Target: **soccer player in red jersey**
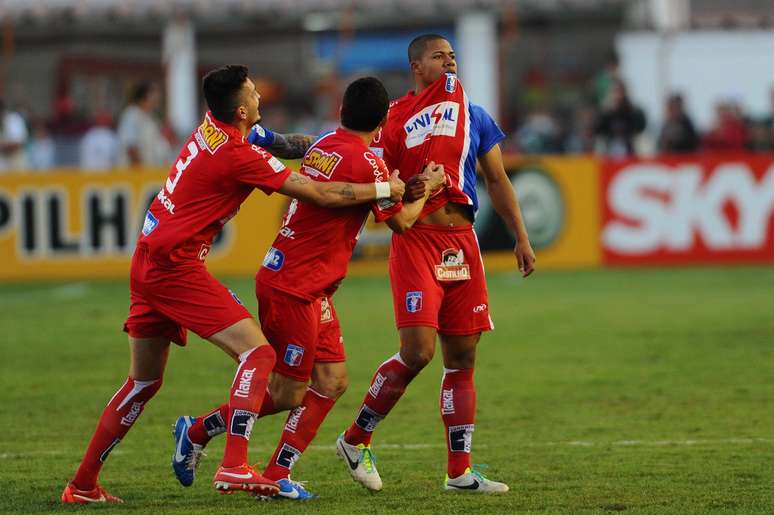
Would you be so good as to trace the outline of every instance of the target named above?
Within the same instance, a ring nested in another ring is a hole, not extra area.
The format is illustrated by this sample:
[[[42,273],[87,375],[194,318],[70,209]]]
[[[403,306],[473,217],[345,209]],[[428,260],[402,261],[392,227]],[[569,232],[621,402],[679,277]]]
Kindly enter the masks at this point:
[[[188,328],[217,346],[239,362],[223,417],[228,427],[224,457],[213,481],[215,488],[225,493],[241,489],[263,494],[276,494],[279,486],[247,465],[247,449],[254,418],[259,413],[276,354],[254,320],[235,295],[207,272],[204,262],[214,237],[256,187],[268,195],[276,191],[313,203],[329,206],[349,206],[378,200],[401,199],[405,188],[396,176],[385,182],[374,179],[368,183],[317,182],[290,170],[268,152],[246,141],[246,136],[259,117],[259,95],[244,66],[231,65],[210,72],[203,80],[203,92],[210,110],[184,146],[165,183],[148,210],[133,256],[130,275],[130,312],[123,329],[129,334],[130,359],[129,378],[106,405],[75,477],[65,488],[60,499],[65,503],[123,502],[96,483],[98,474],[109,453],[121,441],[143,411],[146,404],[160,388],[171,342],[185,347]]]
[[[347,265],[370,211],[378,222],[385,221],[396,233],[408,230],[419,215],[431,190],[441,186],[445,181],[443,167],[430,163],[419,177],[425,183],[416,192],[421,198],[406,204],[386,200],[340,209],[325,209],[303,200],[294,200],[289,207],[278,235],[270,248],[256,277],[256,290],[261,325],[278,358],[263,401],[260,416],[290,410],[280,441],[264,473],[265,477],[277,481],[280,487],[279,497],[302,500],[314,497],[302,484],[290,479],[291,469],[314,437],[327,414],[344,391],[348,383],[343,340],[332,297],[346,274]],[[361,78],[350,84],[343,97],[340,128],[319,138],[306,153],[301,164],[301,172],[320,184],[338,180],[362,183],[385,180],[391,175],[383,160],[369,149],[368,145],[385,119],[389,103],[388,95],[378,78]],[[181,449],[181,458],[187,454],[198,455],[212,437],[224,431],[227,406],[224,405],[198,418],[182,417],[178,420],[177,446]],[[180,482],[186,486],[191,484],[197,459],[172,465]]]
[[[476,395],[473,378],[476,348],[481,332],[492,329],[483,267],[472,223],[477,204],[476,191],[476,162],[480,165],[493,206],[516,237],[514,252],[520,272],[525,277],[532,273],[535,259],[514,191],[504,169],[499,143],[505,136],[492,119],[480,106],[470,103],[456,76],[455,54],[449,42],[438,34],[417,37],[408,47],[408,56],[416,88],[391,104],[387,121],[373,146],[381,148],[386,165],[399,169],[407,185],[428,159],[444,165],[449,182],[428,200],[416,224],[404,234],[393,234],[390,255],[390,274],[396,320],[401,342],[400,351],[378,367],[354,422],[337,440],[338,454],[346,458],[353,478],[371,490],[379,490],[382,484],[369,447],[373,431],[399,400],[409,383],[431,360],[435,352],[436,336],[440,336],[444,366],[439,405],[445,428],[448,462],[445,489],[475,492],[505,492],[508,485],[487,479],[478,470],[472,470],[470,454],[474,427]]]

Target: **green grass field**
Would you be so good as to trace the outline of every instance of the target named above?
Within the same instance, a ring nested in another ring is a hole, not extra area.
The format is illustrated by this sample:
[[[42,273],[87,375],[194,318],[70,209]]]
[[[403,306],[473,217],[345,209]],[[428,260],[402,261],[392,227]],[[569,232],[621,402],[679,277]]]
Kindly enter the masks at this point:
[[[0,490],[0,511],[4,513],[294,513],[510,513],[523,511],[562,513],[625,511],[633,513],[774,513],[774,268],[668,269],[565,272],[540,272],[525,281],[511,274],[490,276],[491,307],[497,330],[481,339],[476,377],[479,407],[473,462],[489,464],[488,475],[511,484],[511,492],[501,496],[448,495],[440,491],[445,470],[444,433],[437,407],[440,376],[440,352],[377,431],[374,442],[385,489],[373,496],[353,482],[332,449],[336,435],[351,422],[375,367],[397,348],[387,278],[349,278],[335,298],[350,359],[351,385],[320,430],[316,440],[295,469],[294,478],[304,480],[321,498],[309,503],[258,503],[246,495],[218,496],[209,483],[222,453],[223,438],[212,442],[192,488],[181,488],[170,473],[171,425],[180,414],[198,414],[224,400],[235,367],[219,350],[193,336],[187,349],[173,348],[164,386],[104,467],[101,483],[128,503],[121,506],[62,507],[57,498],[76,468],[101,409],[126,376],[128,352],[121,326],[129,303],[126,282],[0,285]],[[268,460],[284,421],[284,414],[257,421],[252,437],[251,456],[257,462]],[[255,312],[251,278],[225,280]]]

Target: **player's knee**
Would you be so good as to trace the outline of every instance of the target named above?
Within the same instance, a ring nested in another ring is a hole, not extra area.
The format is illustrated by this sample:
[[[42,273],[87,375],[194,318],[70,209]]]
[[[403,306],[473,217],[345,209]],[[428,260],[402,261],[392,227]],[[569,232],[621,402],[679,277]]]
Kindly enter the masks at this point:
[[[431,362],[434,356],[434,346],[420,346],[407,349],[408,348],[401,349],[401,358],[410,369],[416,372],[418,372]]]
[[[335,377],[328,377],[312,384],[312,389],[318,393],[328,398],[336,400],[344,394],[349,384],[348,376],[337,376]]]
[[[269,391],[273,404],[278,411],[290,410],[302,404],[304,395],[306,391],[306,383],[304,382],[295,380],[279,374],[274,374],[269,385]]]

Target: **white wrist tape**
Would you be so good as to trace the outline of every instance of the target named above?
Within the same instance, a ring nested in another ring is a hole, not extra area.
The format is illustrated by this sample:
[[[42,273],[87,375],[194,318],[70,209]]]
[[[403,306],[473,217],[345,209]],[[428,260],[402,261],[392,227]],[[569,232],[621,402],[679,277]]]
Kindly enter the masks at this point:
[[[375,182],[376,194],[376,199],[381,199],[390,198],[391,194],[390,184],[387,182]]]

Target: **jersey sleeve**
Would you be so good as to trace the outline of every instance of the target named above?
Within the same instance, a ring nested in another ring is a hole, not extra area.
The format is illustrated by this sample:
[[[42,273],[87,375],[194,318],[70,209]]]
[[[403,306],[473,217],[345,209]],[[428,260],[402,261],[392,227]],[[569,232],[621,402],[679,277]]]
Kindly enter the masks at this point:
[[[234,149],[234,157],[235,179],[239,182],[260,189],[268,195],[278,190],[288,178],[291,172],[283,163],[266,151],[255,145],[240,145]]]
[[[353,182],[361,183],[378,182],[384,182],[389,180],[389,172],[387,167],[383,160],[375,153],[373,148],[369,148],[366,152],[357,152],[352,156],[351,175]],[[381,222],[389,218],[402,209],[402,202],[394,202],[389,199],[380,199],[371,203],[370,207],[377,222]]]
[[[497,144],[505,138],[505,134],[503,132],[491,116],[481,107],[477,105],[471,104],[470,107],[472,125],[479,131],[480,141],[477,157],[481,157],[487,153]]]

